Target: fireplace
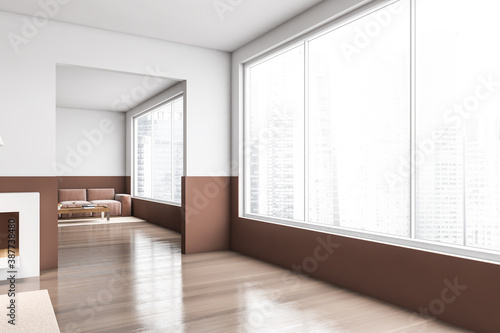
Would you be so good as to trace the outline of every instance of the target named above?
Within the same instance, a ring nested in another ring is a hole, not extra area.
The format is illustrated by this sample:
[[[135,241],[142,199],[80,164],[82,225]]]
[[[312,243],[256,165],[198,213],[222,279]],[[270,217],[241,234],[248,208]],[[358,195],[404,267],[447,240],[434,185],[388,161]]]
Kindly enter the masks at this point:
[[[8,258],[9,254],[15,257],[19,257],[19,212],[0,212],[0,258]]]
[[[34,193],[20,192],[18,193],[0,193],[0,281],[6,280],[8,276],[15,274],[16,278],[34,277],[40,275],[40,193]]]

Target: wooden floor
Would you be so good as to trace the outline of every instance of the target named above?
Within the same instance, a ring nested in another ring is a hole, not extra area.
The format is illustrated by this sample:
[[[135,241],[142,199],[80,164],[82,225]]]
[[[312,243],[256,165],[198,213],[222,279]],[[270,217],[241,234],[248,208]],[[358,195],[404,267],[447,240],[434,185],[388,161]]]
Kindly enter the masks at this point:
[[[351,333],[404,332],[467,332],[436,321],[425,320],[407,311],[315,280],[296,276],[283,269],[231,252],[220,252],[182,256],[180,252],[180,234],[144,222],[119,224],[59,227],[59,270],[44,271],[41,277],[18,280],[17,291],[48,289],[60,327],[61,332],[194,332],[328,332]],[[0,283],[0,294],[6,293],[7,284]]]

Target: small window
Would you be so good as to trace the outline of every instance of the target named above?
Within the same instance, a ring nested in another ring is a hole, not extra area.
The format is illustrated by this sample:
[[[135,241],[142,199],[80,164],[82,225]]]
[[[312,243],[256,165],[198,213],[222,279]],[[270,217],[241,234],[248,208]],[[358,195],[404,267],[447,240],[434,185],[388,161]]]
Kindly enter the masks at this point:
[[[183,97],[178,97],[133,118],[134,138],[134,181],[133,194],[137,197],[172,203],[181,205],[181,179],[183,172]]]

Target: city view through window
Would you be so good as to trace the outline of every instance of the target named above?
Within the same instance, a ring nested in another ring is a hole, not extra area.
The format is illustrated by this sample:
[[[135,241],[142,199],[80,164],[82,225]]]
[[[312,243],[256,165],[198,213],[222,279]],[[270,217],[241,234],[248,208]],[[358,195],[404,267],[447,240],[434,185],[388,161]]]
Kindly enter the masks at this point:
[[[500,44],[492,42],[500,26],[494,15],[497,4],[492,0],[479,0],[473,6],[450,0],[415,0],[413,8],[411,0],[401,0],[302,41],[262,59],[246,64],[246,76],[244,206],[246,214],[282,220],[292,220],[312,225],[336,227],[500,252],[500,64]],[[446,15],[452,7],[454,15]]]
[[[183,174],[183,98],[181,97],[161,105],[139,116],[134,119],[135,145],[134,152],[136,156],[134,172],[134,195],[141,197],[181,204],[181,178]]]

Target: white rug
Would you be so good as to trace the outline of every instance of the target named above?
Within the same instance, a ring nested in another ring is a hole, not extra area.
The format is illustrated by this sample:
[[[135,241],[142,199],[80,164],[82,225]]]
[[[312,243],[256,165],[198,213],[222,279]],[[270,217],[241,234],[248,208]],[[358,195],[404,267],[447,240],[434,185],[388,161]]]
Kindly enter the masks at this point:
[[[145,222],[145,220],[130,216],[128,217],[111,217],[109,222],[108,220],[97,217],[91,218],[66,219],[58,219],[58,227],[74,226],[91,225],[110,224],[115,223],[128,223]]]
[[[11,299],[8,295],[0,295],[0,332],[27,333],[59,333],[60,331],[50,298],[47,290],[16,293],[15,302],[15,326],[8,322],[11,318],[7,314]]]

